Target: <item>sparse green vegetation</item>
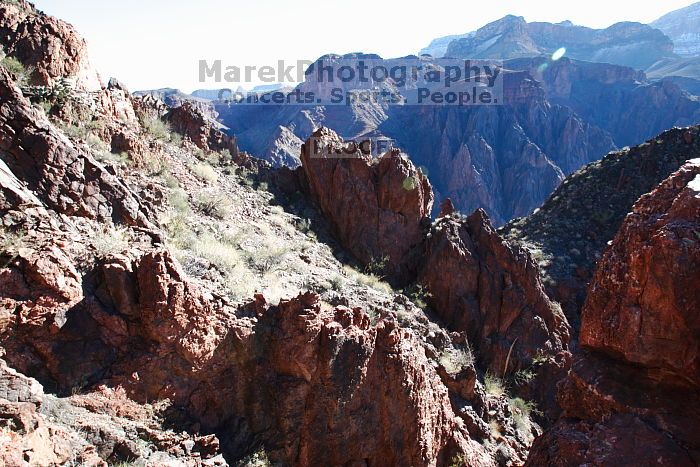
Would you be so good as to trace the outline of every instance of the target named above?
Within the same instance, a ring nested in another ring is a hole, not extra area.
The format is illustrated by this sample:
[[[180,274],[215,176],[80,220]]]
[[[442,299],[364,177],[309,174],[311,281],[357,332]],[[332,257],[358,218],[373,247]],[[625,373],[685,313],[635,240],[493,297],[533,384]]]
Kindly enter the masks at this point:
[[[169,173],[165,173],[161,175],[161,178],[163,182],[168,188],[175,189],[179,188],[179,182],[176,177]]]
[[[103,229],[96,231],[92,239],[92,244],[96,252],[96,257],[101,258],[120,253],[127,249],[129,245],[128,229],[124,227],[118,227],[108,226]]]
[[[379,291],[387,293],[392,293],[391,286],[375,275],[363,273],[345,264],[344,269],[347,276],[352,280],[362,285],[373,288]]]
[[[152,154],[144,154],[139,164],[141,168],[145,170],[147,175],[152,176],[160,176],[167,172],[167,164],[165,160],[160,156]]]
[[[532,360],[532,364],[536,366],[539,365],[546,363],[548,360],[548,358],[546,354],[540,350],[538,350],[536,354],[533,358]]]
[[[335,291],[341,291],[343,286],[343,282],[342,278],[338,275],[333,275],[329,280],[329,284],[331,289]]]
[[[24,83],[20,83],[23,92],[31,101],[36,103],[45,102],[60,106],[62,107],[73,95],[73,87],[70,81],[64,78],[61,78],[52,85],[48,86],[41,85],[37,86],[28,86],[27,84],[30,73],[27,73]]]
[[[158,118],[150,117],[146,117],[141,120],[141,124],[144,130],[154,138],[158,140],[167,141],[171,141],[171,129],[169,124],[162,120]]]
[[[241,461],[240,465],[243,467],[269,467],[272,465],[268,458],[266,453],[262,447],[258,451],[246,457]]]
[[[238,268],[242,268],[244,264],[238,249],[217,239],[212,234],[205,234],[196,239],[192,247],[192,251],[199,256],[206,259],[212,264],[221,270],[229,273],[234,271]]]
[[[509,399],[509,404],[511,409],[513,420],[518,430],[525,432],[529,432],[531,425],[531,415],[534,413],[540,413],[533,402],[524,400],[524,399],[518,397]]]
[[[10,232],[0,226],[0,254],[10,258],[4,264],[0,264],[1,267],[5,267],[16,258],[19,250],[25,247],[25,242],[26,232],[21,230],[16,232]]]
[[[175,189],[169,194],[168,201],[171,207],[178,213],[187,215],[191,213],[191,210],[187,194],[184,190],[180,189]]]
[[[208,216],[220,219],[224,219],[232,213],[232,201],[224,194],[217,191],[215,192],[202,192],[197,195],[194,202],[195,205],[199,211]]]
[[[439,362],[448,374],[457,374],[472,366],[474,362],[471,349],[467,348],[457,348],[445,349],[440,356]]]
[[[279,269],[282,258],[290,252],[289,248],[285,246],[271,246],[269,245],[264,248],[260,248],[254,253],[247,253],[247,260],[250,267],[264,274]]]
[[[163,223],[166,229],[169,239],[175,247],[183,249],[190,249],[197,239],[196,235],[192,230],[190,226],[190,219],[185,213],[177,212],[164,219]]]
[[[373,258],[367,264],[364,269],[365,273],[371,275],[382,277],[385,275],[387,266],[389,261],[389,256],[381,256],[383,257]]]
[[[118,153],[114,153],[107,151],[100,151],[95,154],[95,158],[99,161],[105,163],[112,163],[121,165],[125,165],[129,163],[130,159],[128,153],[124,152]]]
[[[506,391],[502,379],[496,376],[489,372],[484,375],[484,386],[487,394],[494,396],[502,396],[506,394]]]
[[[427,288],[420,284],[414,284],[409,287],[403,290],[402,293],[408,297],[416,306],[422,309],[428,308],[428,303],[431,297],[431,295]]]
[[[513,377],[513,382],[518,386],[527,384],[535,378],[535,374],[532,370],[528,369],[523,369],[516,372]]]
[[[218,179],[218,175],[215,169],[210,165],[206,163],[201,163],[191,166],[192,172],[199,178],[204,181],[211,183],[216,183]]]
[[[26,69],[22,63],[17,59],[15,57],[5,56],[1,61],[2,66],[6,68],[9,73],[16,77],[27,73]]]

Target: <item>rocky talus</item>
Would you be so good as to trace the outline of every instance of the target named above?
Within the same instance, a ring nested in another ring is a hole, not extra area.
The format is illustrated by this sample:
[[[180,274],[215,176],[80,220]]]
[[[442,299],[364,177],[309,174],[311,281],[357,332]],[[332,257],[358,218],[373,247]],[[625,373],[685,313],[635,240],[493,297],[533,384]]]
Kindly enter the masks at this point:
[[[558,396],[565,416],[534,443],[527,465],[569,465],[573,464],[615,465],[633,460],[638,465],[697,465],[700,455],[697,428],[698,408],[692,401],[698,400],[699,381],[698,360],[698,314],[700,299],[696,285],[700,263],[700,160],[695,159],[684,165],[652,191],[638,200],[603,256],[594,277],[583,309],[580,338],[581,351],[575,358],[571,373],[561,385]]]

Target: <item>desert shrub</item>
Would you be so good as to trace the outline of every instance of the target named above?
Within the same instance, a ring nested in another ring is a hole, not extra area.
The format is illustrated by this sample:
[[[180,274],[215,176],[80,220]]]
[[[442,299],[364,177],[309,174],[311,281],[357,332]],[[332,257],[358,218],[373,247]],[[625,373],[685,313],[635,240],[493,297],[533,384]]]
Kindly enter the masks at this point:
[[[266,453],[262,447],[258,451],[242,459],[240,463],[241,467],[268,467],[272,465],[268,458]]]
[[[192,172],[199,178],[204,181],[211,183],[216,183],[218,179],[218,175],[214,168],[210,165],[206,163],[201,163],[191,166]]]
[[[87,145],[91,148],[93,152],[109,152],[110,148],[100,137],[90,132],[90,130],[86,128],[87,133],[86,133],[84,138]]]
[[[220,241],[210,234],[205,234],[198,238],[192,247],[192,251],[197,255],[207,260],[221,270],[230,272],[240,267],[244,264],[238,249],[230,245]]]
[[[333,275],[329,280],[329,284],[331,289],[335,291],[341,291],[343,287],[343,278],[338,275]]]
[[[56,105],[63,106],[74,96],[72,84],[66,78],[60,78],[55,84],[48,86],[49,85],[27,86],[26,81],[22,88],[23,93],[33,102],[48,102]]]
[[[59,126],[63,133],[67,136],[72,139],[81,140],[85,140],[88,136],[89,132],[85,126],[81,126],[74,124],[64,124]]]
[[[489,372],[487,372],[484,377],[484,386],[487,394],[494,396],[501,396],[506,394],[505,387],[502,380],[496,376]]]
[[[144,117],[141,121],[141,125],[146,132],[153,137],[158,140],[166,141],[170,141],[171,137],[171,130],[170,125],[166,122],[158,118],[152,117]]]
[[[183,138],[179,133],[172,131],[169,135],[169,141],[172,145],[179,146],[177,147],[182,146],[183,142]]]
[[[516,372],[513,377],[513,382],[518,386],[527,384],[535,378],[535,374],[532,370],[528,369],[521,369]]]
[[[540,413],[533,402],[517,397],[509,399],[509,407],[510,405],[513,420],[517,429],[524,432],[529,432],[531,425],[531,416],[535,413]]]
[[[310,219],[306,218],[299,218],[294,221],[294,224],[297,229],[298,230],[304,234],[308,234],[311,230],[311,228],[312,224]]]
[[[233,207],[231,199],[219,192],[201,192],[196,197],[194,203],[199,211],[208,216],[219,219],[224,219],[232,213]]]
[[[22,230],[14,232],[8,231],[0,225],[0,256],[4,256],[10,259],[3,264],[0,264],[0,267],[5,267],[16,258],[18,251],[26,246],[26,232]]]
[[[405,289],[401,292],[408,297],[418,308],[424,309],[428,307],[428,303],[431,296],[427,288],[420,284],[416,283]]]
[[[363,273],[351,267],[346,265],[343,270],[350,279],[364,286],[369,287],[382,292],[388,293],[392,293],[391,287],[379,277],[372,274]]]
[[[170,242],[176,247],[182,249],[191,249],[197,239],[196,235],[192,230],[190,226],[191,222],[189,217],[185,214],[176,212],[166,218],[163,222]]]
[[[182,214],[190,214],[191,210],[187,194],[184,190],[176,189],[171,192],[168,198],[169,205],[173,208],[175,212]]]
[[[179,182],[176,177],[169,173],[165,173],[161,175],[161,178],[163,182],[168,188],[175,189],[179,188]]]
[[[247,255],[247,261],[250,267],[264,274],[280,269],[283,257],[290,252],[290,248],[285,246],[265,245],[267,246],[257,249],[254,253],[248,252]]]
[[[118,227],[108,226],[100,230],[95,231],[91,242],[98,258],[102,258],[111,255],[120,253],[127,249],[129,245],[129,237],[127,227]]]
[[[533,358],[532,361],[532,365],[536,366],[541,365],[547,362],[549,358],[548,357],[545,353],[540,350],[538,350],[536,354]]]
[[[444,367],[448,374],[456,374],[468,368],[473,366],[474,361],[471,349],[467,348],[457,348],[447,349],[442,352],[440,356],[439,363]]]
[[[9,73],[16,77],[23,74],[26,74],[27,71],[24,65],[17,59],[15,57],[5,56],[0,62],[2,66],[6,68]]]
[[[367,264],[364,269],[364,272],[367,274],[382,277],[386,272],[386,268],[388,264],[389,260],[389,256],[384,256],[380,257],[372,258]]]
[[[100,151],[95,153],[95,158],[99,161],[105,163],[112,163],[121,165],[125,165],[129,163],[130,159],[128,153],[124,152],[117,153],[113,153],[109,151]]]
[[[152,176],[159,176],[164,174],[167,170],[167,164],[163,157],[149,153],[143,155],[139,165],[143,169],[144,169],[147,175]]]

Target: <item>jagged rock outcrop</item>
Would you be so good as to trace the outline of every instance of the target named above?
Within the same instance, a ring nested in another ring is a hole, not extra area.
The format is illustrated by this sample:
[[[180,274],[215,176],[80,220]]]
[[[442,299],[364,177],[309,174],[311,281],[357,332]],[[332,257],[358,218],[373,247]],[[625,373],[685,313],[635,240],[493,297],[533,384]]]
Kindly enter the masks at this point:
[[[116,177],[108,172],[88,154],[77,148],[51,125],[42,113],[34,108],[15,85],[5,69],[0,69],[0,148],[4,152],[0,156],[14,174],[19,178],[48,206],[61,213],[118,222],[145,227],[151,226],[145,208]]]
[[[641,197],[635,204],[632,213],[627,216],[610,249],[606,251],[595,273],[583,310],[580,342],[582,346],[599,349],[629,363],[664,370],[689,383],[700,387],[700,317],[696,316],[700,308],[700,289],[696,285],[700,275],[700,160],[693,159],[650,193]]]
[[[579,315],[595,266],[608,242],[612,240],[627,214],[640,196],[648,192],[682,165],[688,159],[700,157],[700,126],[669,130],[639,146],[609,154],[600,161],[588,165],[566,179],[538,210],[526,218],[512,221],[502,231],[507,238],[522,243],[535,254],[543,274],[548,293],[561,304],[570,322],[576,330],[579,326]]]
[[[557,376],[550,374],[551,370],[563,377],[568,367],[569,326],[560,308],[548,298],[540,281],[536,265],[525,250],[502,239],[494,229],[483,211],[477,211],[466,219],[450,216],[439,219],[433,226],[426,244],[426,253],[417,279],[430,293],[432,307],[449,329],[466,332],[470,343],[476,351],[480,363],[494,374],[503,377],[518,370],[530,368],[536,356],[547,360],[547,370],[539,369],[545,378],[534,382],[532,386],[538,386],[536,397],[542,408],[556,414],[554,398]]]
[[[288,465],[344,464],[368,460],[377,465],[445,465],[455,454],[462,453],[469,465],[492,465],[492,461],[482,446],[471,439],[460,418],[455,415],[445,386],[412,334],[400,328],[393,317],[371,326],[369,316],[359,309],[333,308],[322,304],[314,294],[306,294],[271,307],[261,300],[254,319],[235,317],[233,310],[203,290],[183,279],[182,273],[166,252],[153,252],[132,262],[118,256],[104,263],[85,286],[94,295],[87,295],[63,314],[60,306],[47,307],[41,320],[31,322],[14,318],[6,327],[1,340],[14,367],[42,374],[65,389],[81,382],[88,374],[111,385],[122,385],[134,398],[153,400],[167,398],[189,410],[205,429],[220,429],[227,423],[245,419],[250,433],[263,435],[270,458]],[[43,277],[36,267],[36,275],[22,273],[28,286],[39,293],[43,290],[33,283]],[[25,302],[33,313],[38,312],[31,302]],[[87,344],[91,350],[87,355],[81,350]],[[13,290],[5,279],[4,290]]]
[[[169,108],[176,108],[186,103],[196,109],[211,121],[216,121],[218,115],[210,99],[200,98],[194,95],[187,94],[177,89],[169,88],[162,89],[139,91],[134,92],[134,97],[139,98],[154,99],[163,102]],[[229,95],[224,93],[225,96]]]
[[[186,101],[179,106],[173,108],[165,115],[165,119],[171,124],[173,130],[190,139],[195,145],[201,149],[216,151],[229,150],[234,155],[238,153],[235,138],[228,136],[215,127],[214,123],[209,119],[197,108],[191,103]]]
[[[61,78],[71,78],[77,89],[84,91],[99,91],[102,86],[99,76],[89,63],[86,43],[69,24],[36,10],[32,4],[24,0],[13,2],[4,2],[0,7],[0,34],[7,53],[15,57],[26,66],[31,68],[31,83],[38,85],[53,85]]]
[[[349,147],[331,130],[323,128],[314,133],[303,146],[301,159],[303,170],[311,195],[331,224],[340,242],[363,264],[386,262],[385,274],[398,282],[410,280],[411,272],[415,272],[415,260],[412,255],[423,240],[423,222],[430,214],[433,202],[432,188],[426,176],[396,150],[392,149],[375,161],[357,146]]]
[[[559,396],[564,418],[535,442],[527,465],[570,465],[574,463],[614,465],[624,459],[663,465],[696,465],[700,459],[700,438],[697,431],[698,407],[694,403],[700,394],[700,371],[698,365],[700,296],[696,285],[700,268],[700,159],[689,162],[649,193],[639,199],[601,260],[592,282],[582,315],[580,345],[583,350],[575,359],[571,373],[561,385]],[[649,446],[652,450],[640,453],[640,445]],[[614,440],[600,445],[599,440]]]

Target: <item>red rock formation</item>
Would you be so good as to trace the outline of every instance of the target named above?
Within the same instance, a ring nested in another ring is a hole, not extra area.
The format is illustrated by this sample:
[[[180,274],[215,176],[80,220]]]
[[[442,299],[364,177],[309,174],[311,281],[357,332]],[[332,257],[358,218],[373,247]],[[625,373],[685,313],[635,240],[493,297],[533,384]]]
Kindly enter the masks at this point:
[[[625,220],[620,230],[598,266],[584,307],[580,340],[582,346],[597,349],[626,362],[673,373],[676,377],[700,387],[700,297],[700,236],[700,160],[684,166],[650,193],[641,197]]]
[[[622,459],[648,460],[655,465],[696,465],[700,460],[700,436],[697,430],[700,409],[694,402],[700,398],[700,374],[698,365],[700,297],[697,286],[700,268],[700,160],[692,160],[659,185],[655,190],[639,199],[599,264],[583,310],[580,343],[584,350],[576,357],[570,374],[560,388],[559,399],[566,417],[534,443],[528,465],[569,465],[573,462],[597,465],[618,465]],[[625,437],[619,442],[615,441],[623,432]],[[648,447],[647,452],[640,452],[640,446]],[[614,440],[601,445],[598,440]]]
[[[387,276],[399,282],[409,279],[415,267],[415,260],[411,258],[411,251],[421,243],[423,236],[422,222],[430,213],[433,201],[432,189],[427,178],[396,150],[391,150],[373,163],[371,156],[364,154],[356,147],[349,148],[332,130],[323,128],[316,131],[303,147],[301,160],[311,195],[331,224],[339,240],[357,259],[366,264],[387,259],[386,272]]]
[[[244,416],[252,433],[263,433],[268,453],[275,460],[294,465],[344,464],[365,461],[378,465],[443,465],[456,454],[464,454],[470,465],[491,465],[491,460],[482,446],[471,439],[460,419],[454,414],[447,391],[418,341],[389,318],[373,326],[363,311],[323,306],[316,295],[305,294],[274,307],[260,306],[260,319],[237,318],[226,304],[186,281],[167,252],[154,252],[132,262],[118,256],[104,264],[95,278],[95,293],[71,308],[62,322],[61,307],[52,307],[57,314],[38,322],[17,321],[6,327],[2,342],[14,366],[27,369],[44,365],[51,378],[64,387],[76,384],[88,371],[99,374],[109,371],[108,383],[123,385],[135,398],[154,400],[168,398],[188,408],[206,428],[219,428],[229,420]],[[76,342],[92,347],[90,354],[74,355]],[[34,278],[24,275],[29,287],[39,291]],[[30,361],[26,358],[30,352],[38,357]]]
[[[4,429],[0,430],[0,464],[10,466],[59,465],[75,462],[88,466],[107,466],[97,454],[94,446],[79,443],[75,436],[57,424],[48,420],[38,410],[44,401],[43,388],[34,380],[18,373],[7,366],[4,361],[0,360],[0,426]]]
[[[151,226],[144,208],[119,180],[108,172],[89,155],[78,150],[35,109],[14,84],[6,70],[0,68],[0,148],[4,151],[3,159],[15,176],[25,182],[47,206],[61,213],[143,226]]]
[[[227,135],[220,131],[211,120],[204,115],[201,110],[192,104],[191,102],[185,101],[180,106],[172,108],[165,116],[166,120],[170,122],[173,130],[188,138],[198,147],[202,149],[215,151],[228,150],[235,155],[238,151],[234,138]]]
[[[43,85],[52,85],[60,78],[72,78],[79,90],[97,91],[103,86],[99,77],[89,63],[86,43],[69,24],[36,10],[32,4],[22,0],[15,2],[4,2],[0,7],[0,34],[3,38],[3,44],[8,54],[17,58],[27,67],[32,69],[32,84]]]
[[[450,330],[467,331],[470,344],[474,347],[481,363],[495,375],[501,376],[520,369],[528,368],[537,355],[553,358],[548,364],[559,368],[559,374],[566,370],[569,327],[561,309],[547,297],[539,278],[537,267],[526,251],[502,239],[492,227],[484,211],[477,211],[466,219],[450,216],[439,219],[434,225],[427,243],[426,254],[418,279],[431,294],[431,305]],[[554,389],[557,379],[549,374],[547,380],[539,383],[544,386],[536,397],[547,410],[555,410]]]

